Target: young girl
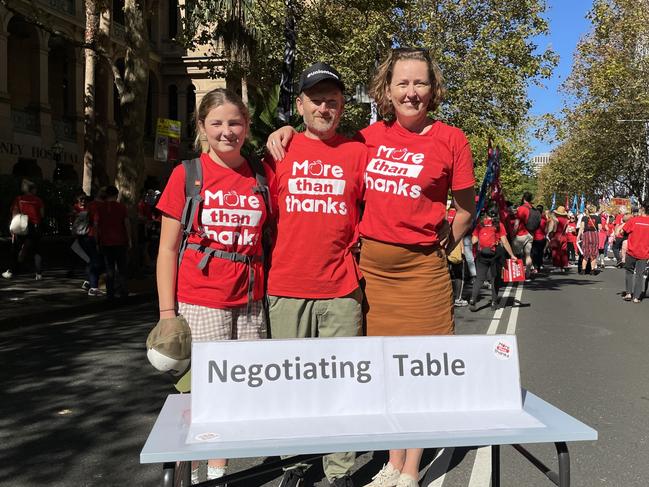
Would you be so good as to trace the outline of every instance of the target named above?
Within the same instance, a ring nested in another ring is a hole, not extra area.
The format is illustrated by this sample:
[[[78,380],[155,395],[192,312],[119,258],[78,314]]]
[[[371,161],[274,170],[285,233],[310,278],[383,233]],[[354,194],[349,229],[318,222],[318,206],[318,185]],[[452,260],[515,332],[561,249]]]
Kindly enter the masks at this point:
[[[502,253],[500,245],[505,249],[511,258],[516,258],[507,239],[507,233],[499,218],[497,209],[490,209],[482,213],[473,233],[472,242],[477,245],[477,253],[476,260],[477,276],[473,286],[471,298],[469,302],[471,312],[477,311],[480,289],[484,281],[489,280],[491,284],[491,309],[497,309],[500,274],[502,266]]]
[[[182,164],[175,168],[157,205],[163,216],[157,265],[157,282],[161,319],[173,318],[180,314],[186,319],[190,327],[193,341],[203,341],[265,338],[266,328],[262,306],[264,275],[262,260],[262,226],[269,216],[254,173],[240,151],[248,134],[250,118],[247,108],[236,94],[224,89],[215,89],[204,96],[197,111],[196,120],[197,133],[196,146],[203,152],[200,157],[202,176],[201,196],[203,200],[193,220],[187,246],[179,266],[178,260],[183,231],[181,219],[185,203],[185,169]],[[227,464],[226,459],[208,460],[208,480],[224,476]],[[192,482],[198,482],[198,463],[192,462]],[[245,257],[241,259],[227,259],[234,254]]]

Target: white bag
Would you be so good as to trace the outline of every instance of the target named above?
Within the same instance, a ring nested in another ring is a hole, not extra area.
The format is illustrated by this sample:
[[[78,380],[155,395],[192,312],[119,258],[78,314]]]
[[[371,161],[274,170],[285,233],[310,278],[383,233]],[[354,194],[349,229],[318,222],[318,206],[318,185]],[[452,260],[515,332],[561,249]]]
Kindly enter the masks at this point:
[[[14,215],[10,223],[9,229],[12,234],[23,236],[23,235],[27,235],[28,231],[28,215],[19,213]]]

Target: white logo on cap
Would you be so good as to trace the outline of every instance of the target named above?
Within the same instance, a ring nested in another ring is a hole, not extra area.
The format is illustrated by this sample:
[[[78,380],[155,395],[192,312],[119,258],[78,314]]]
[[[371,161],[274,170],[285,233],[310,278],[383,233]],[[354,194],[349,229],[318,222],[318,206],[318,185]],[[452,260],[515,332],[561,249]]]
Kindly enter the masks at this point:
[[[307,78],[309,78],[317,74],[327,74],[338,79],[340,78],[335,74],[332,72],[325,70],[317,70],[307,74]]]

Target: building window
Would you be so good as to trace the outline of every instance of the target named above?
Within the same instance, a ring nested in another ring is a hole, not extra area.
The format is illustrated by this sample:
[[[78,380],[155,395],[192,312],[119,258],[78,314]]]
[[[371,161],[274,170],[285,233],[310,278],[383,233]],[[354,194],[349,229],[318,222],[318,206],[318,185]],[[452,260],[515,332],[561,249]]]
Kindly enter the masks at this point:
[[[113,21],[121,25],[125,25],[124,6],[124,0],[113,0]]]
[[[176,37],[178,33],[178,25],[179,21],[178,14],[178,0],[168,0],[168,38],[172,39]]]
[[[168,115],[170,119],[174,120],[178,120],[178,89],[176,85],[170,85],[168,91]]]

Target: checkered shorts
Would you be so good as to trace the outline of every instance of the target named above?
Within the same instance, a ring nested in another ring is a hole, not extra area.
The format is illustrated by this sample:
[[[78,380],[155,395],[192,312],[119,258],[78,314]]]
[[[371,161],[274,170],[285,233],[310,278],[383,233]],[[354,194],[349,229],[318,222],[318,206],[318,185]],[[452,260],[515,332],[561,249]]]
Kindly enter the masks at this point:
[[[240,307],[220,309],[179,302],[178,304],[179,312],[187,321],[190,327],[193,341],[201,342],[205,341],[266,338],[267,333],[263,310],[262,301],[252,301],[251,306],[250,320],[248,320],[247,308],[246,304]]]

